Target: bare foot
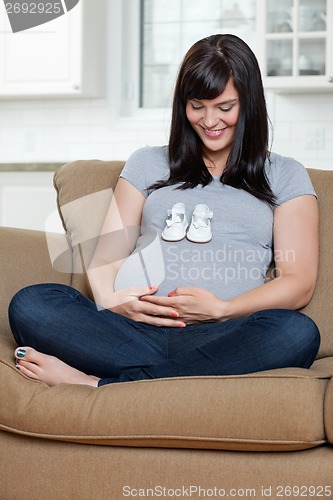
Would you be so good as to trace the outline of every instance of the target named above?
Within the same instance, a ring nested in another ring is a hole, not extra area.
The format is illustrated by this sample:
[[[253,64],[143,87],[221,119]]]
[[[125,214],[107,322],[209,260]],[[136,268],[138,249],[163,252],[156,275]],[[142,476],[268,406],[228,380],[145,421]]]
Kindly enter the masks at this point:
[[[99,378],[88,375],[68,365],[55,357],[41,353],[30,347],[21,347],[15,350],[16,366],[20,372],[32,379],[42,381],[51,387],[62,383],[87,385],[97,387]]]

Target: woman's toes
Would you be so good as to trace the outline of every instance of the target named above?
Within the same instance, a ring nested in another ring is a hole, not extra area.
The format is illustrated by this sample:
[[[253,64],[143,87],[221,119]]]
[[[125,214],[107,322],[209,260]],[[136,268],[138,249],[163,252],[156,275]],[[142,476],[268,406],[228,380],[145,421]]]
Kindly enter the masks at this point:
[[[29,363],[22,360],[18,360],[16,363],[16,367],[20,372],[28,377],[37,380],[40,378],[36,372],[37,365],[32,364],[34,363]]]
[[[23,361],[30,363],[33,363],[41,366],[46,355],[30,347],[20,347],[16,349],[15,354],[16,360]]]
[[[94,387],[97,387],[99,379],[96,377],[88,375],[68,365],[57,358],[40,352],[30,347],[20,347],[15,350],[16,366],[20,372],[27,376],[27,377],[45,382],[49,386],[57,385],[61,383],[66,383],[90,385]]]
[[[29,347],[20,347],[15,350],[15,358],[16,368],[22,373],[30,378],[39,379],[40,365],[39,367],[41,356],[44,356],[34,349]]]
[[[26,352],[27,352],[25,348],[20,348],[22,347],[15,349],[15,356],[17,359],[21,359],[25,357],[26,356]]]
[[[23,346],[25,347],[20,347],[15,350],[15,355],[16,359],[23,360],[31,362],[37,362],[39,357],[39,353],[34,349],[30,347],[27,347]]]

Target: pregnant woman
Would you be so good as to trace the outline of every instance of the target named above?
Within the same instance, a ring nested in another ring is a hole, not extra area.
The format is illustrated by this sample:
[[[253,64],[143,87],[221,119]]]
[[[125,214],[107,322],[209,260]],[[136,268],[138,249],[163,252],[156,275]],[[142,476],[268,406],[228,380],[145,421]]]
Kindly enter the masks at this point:
[[[295,160],[268,151],[268,119],[260,72],[256,58],[245,42],[233,35],[214,35],[196,42],[188,51],[181,65],[175,87],[169,145],[159,147],[146,147],[134,152],[125,165],[114,193],[95,252],[88,270],[88,277],[95,300],[90,300],[71,287],[55,284],[37,284],[20,290],[12,299],[9,309],[11,327],[18,347],[15,351],[16,367],[26,376],[54,385],[61,383],[77,383],[95,386],[126,381],[165,377],[240,374],[285,367],[310,367],[318,352],[320,340],[318,329],[312,320],[297,310],[310,302],[316,283],[318,256],[318,213],[316,195],[305,168]],[[116,260],[114,255],[119,233],[126,234],[127,258]],[[275,279],[265,282],[265,274],[273,260],[275,264]]]

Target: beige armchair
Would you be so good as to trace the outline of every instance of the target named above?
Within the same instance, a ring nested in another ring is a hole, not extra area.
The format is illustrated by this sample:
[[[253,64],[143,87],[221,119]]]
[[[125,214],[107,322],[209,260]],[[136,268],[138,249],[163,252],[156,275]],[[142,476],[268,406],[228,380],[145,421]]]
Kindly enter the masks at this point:
[[[109,193],[116,183],[123,162],[94,161],[70,162],[55,173],[55,181],[60,213],[67,232],[66,244],[63,237],[27,230],[0,228],[1,281],[0,326],[0,447],[0,499],[61,500],[114,500],[139,497],[219,498],[223,496],[245,498],[333,497],[333,309],[333,234],[332,225],[333,203],[333,171],[309,170],[319,198],[320,212],[320,263],[318,284],[313,299],[304,311],[317,322],[321,332],[322,342],[318,358],[310,370],[291,368],[240,376],[200,377],[149,380],[104,386],[97,389],[86,386],[62,385],[51,388],[41,382],[28,379],[15,369],[13,352],[15,347],[8,324],[7,313],[8,304],[15,291],[27,285],[40,282],[59,282],[71,285],[90,295],[84,273],[85,265],[81,242],[94,240],[94,235],[87,232],[87,213],[96,221],[96,229],[102,223]],[[67,211],[67,207],[82,197],[93,202],[92,208]],[[53,249],[60,248],[56,258],[51,258],[50,243]]]

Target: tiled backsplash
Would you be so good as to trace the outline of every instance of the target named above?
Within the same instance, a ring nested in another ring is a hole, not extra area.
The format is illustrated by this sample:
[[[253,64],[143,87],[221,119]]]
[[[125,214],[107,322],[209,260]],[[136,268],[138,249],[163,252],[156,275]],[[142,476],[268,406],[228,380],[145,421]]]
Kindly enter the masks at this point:
[[[168,137],[168,125],[164,122],[157,125],[156,120],[151,124],[129,119],[126,126],[111,121],[107,101],[103,99],[67,99],[0,101],[0,163],[57,162],[65,162],[78,159],[119,159],[126,160],[135,149],[147,144],[153,145],[166,144]],[[326,94],[281,95],[269,93],[267,99],[269,112],[274,128],[272,150],[285,155],[294,157],[308,167],[333,169],[333,93]]]
[[[168,136],[163,126],[157,131],[154,123],[150,129],[145,123],[144,127],[136,124],[118,127],[118,122],[112,123],[108,109],[108,102],[104,99],[45,99],[43,100],[24,100],[0,101],[0,121],[2,125],[0,129],[0,163],[57,162],[65,162],[80,159],[87,159],[96,158],[104,160],[117,159],[127,159],[131,152],[145,144],[164,144]]]
[[[267,100],[270,114],[273,125],[273,149],[277,152],[287,156],[292,156],[302,163],[307,167],[326,169],[333,170],[333,93],[321,94],[281,95],[273,93],[267,96]]]

